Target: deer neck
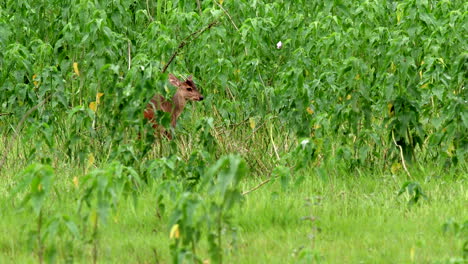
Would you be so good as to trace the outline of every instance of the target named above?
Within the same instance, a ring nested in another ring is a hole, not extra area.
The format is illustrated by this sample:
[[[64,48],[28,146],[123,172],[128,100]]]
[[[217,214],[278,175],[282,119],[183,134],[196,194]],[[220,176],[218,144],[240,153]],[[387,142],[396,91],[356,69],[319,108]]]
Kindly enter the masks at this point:
[[[177,119],[181,114],[186,104],[186,100],[184,98],[182,94],[177,91],[175,95],[173,96],[172,101],[174,105],[173,106],[173,113],[172,111],[173,118]]]

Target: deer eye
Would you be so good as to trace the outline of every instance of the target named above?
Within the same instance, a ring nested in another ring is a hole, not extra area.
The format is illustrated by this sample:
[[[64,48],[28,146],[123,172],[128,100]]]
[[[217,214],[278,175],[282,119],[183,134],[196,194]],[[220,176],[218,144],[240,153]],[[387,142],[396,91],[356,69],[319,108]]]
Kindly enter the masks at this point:
[[[187,91],[191,92],[189,91],[192,91],[192,88],[188,87],[187,90]]]

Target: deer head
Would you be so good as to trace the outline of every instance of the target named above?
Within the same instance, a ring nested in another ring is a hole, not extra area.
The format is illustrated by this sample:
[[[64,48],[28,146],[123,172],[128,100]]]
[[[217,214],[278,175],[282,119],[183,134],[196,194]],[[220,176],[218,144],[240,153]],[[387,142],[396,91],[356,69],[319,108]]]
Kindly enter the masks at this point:
[[[182,82],[176,77],[172,74],[169,74],[169,82],[173,85],[178,88],[176,94],[177,99],[179,100],[184,99],[181,101],[201,101],[204,99],[203,95],[199,92],[195,84],[192,79],[192,76],[189,76],[186,80]]]

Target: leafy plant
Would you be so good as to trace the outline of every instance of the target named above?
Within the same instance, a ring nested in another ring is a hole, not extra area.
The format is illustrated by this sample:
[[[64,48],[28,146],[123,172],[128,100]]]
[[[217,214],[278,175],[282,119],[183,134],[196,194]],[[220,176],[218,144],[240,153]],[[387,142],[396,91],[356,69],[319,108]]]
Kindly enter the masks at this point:
[[[80,201],[79,211],[81,212],[82,204],[86,205],[89,210],[84,212],[83,217],[83,229],[90,221],[92,224],[92,229],[91,240],[93,244],[93,263],[97,263],[98,255],[99,224],[106,224],[109,216],[113,211],[117,210],[118,204],[121,198],[129,195],[133,196],[136,206],[138,189],[141,185],[139,176],[133,168],[123,166],[122,164],[115,162],[103,169],[98,169],[91,172],[84,177],[82,185],[86,186]]]
[[[422,188],[419,183],[407,181],[402,186],[398,193],[398,197],[399,196],[406,193],[408,198],[408,205],[411,206],[416,204],[422,199],[426,200],[428,199],[427,195],[423,192]]]
[[[52,241],[58,237],[65,237],[68,233],[75,237],[79,236],[77,227],[73,221],[67,216],[60,213],[50,212],[47,209],[46,204],[51,198],[55,177],[55,173],[52,166],[35,163],[27,167],[22,173],[22,179],[13,194],[15,195],[21,192],[26,192],[20,206],[21,211],[32,210],[35,216],[36,227],[29,232],[29,242],[36,251],[39,263],[44,263],[44,257],[49,264],[55,259],[56,246],[54,242],[48,245],[47,241]]]
[[[195,263],[201,263],[201,259],[197,254],[196,250],[202,235],[205,235],[208,242],[210,258],[214,263],[223,263],[223,233],[226,231],[225,226],[229,226],[230,211],[242,198],[241,193],[237,186],[240,180],[244,177],[247,172],[247,168],[245,162],[238,156],[230,155],[221,157],[216,163],[211,166],[203,177],[199,191],[202,191],[206,186],[211,199],[205,200],[197,194],[185,193],[181,196],[172,215],[171,226],[171,237],[174,241],[171,245],[171,251],[174,263],[182,263],[184,259],[188,259]],[[209,231],[205,234],[201,231],[205,229]]]

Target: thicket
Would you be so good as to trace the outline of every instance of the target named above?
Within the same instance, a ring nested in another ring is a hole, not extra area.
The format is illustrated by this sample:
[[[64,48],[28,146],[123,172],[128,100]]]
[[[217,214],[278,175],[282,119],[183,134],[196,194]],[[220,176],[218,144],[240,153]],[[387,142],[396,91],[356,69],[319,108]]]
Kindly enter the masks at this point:
[[[221,198],[209,206],[214,216],[206,225],[221,225],[224,213],[239,196],[238,190],[227,188],[246,175],[247,167],[257,174],[286,179],[302,168],[338,165],[348,169],[371,168],[396,170],[402,167],[424,167],[427,163],[456,168],[465,173],[468,144],[468,118],[466,81],[468,70],[468,4],[464,1],[308,1],[205,1],[138,1],[130,0],[96,1],[46,0],[30,1],[2,0],[0,6],[0,129],[4,146],[0,164],[0,172],[13,162],[27,165],[33,161],[55,166],[60,163],[77,163],[84,168],[90,186],[83,201],[93,208],[94,191],[98,192],[96,205],[113,193],[112,188],[123,188],[119,193],[136,191],[142,183],[135,178],[183,180],[186,190],[209,188]],[[157,91],[169,98],[175,91],[167,82],[167,72],[183,77],[192,74],[206,100],[186,109],[177,127],[175,141],[156,141],[142,113],[148,101]],[[193,248],[200,238],[195,227],[185,223],[187,207],[201,204],[199,197],[192,193],[182,198],[173,224],[194,232],[193,236],[173,245],[173,250]],[[209,235],[213,258],[221,261],[219,232]],[[31,177],[40,177],[51,169],[37,165],[24,172]],[[88,172],[92,166],[102,166],[120,176],[118,181],[101,171]],[[190,36],[212,23],[217,23],[202,33]],[[208,176],[219,179],[220,183],[210,182]],[[162,70],[176,54],[167,71]],[[42,217],[41,208],[36,208],[37,217]],[[99,176],[107,183],[100,186]],[[240,156],[226,156],[237,152]]]

